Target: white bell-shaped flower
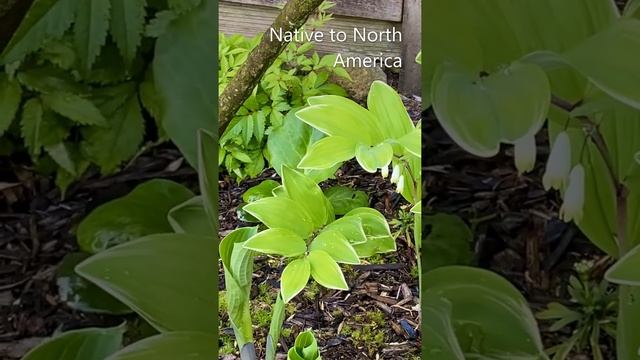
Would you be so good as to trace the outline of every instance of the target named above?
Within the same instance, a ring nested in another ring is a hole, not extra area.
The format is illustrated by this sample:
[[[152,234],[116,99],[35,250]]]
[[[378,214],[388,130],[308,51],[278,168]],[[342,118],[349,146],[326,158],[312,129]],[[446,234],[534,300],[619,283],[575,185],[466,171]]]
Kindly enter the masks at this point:
[[[566,222],[572,221],[579,222],[582,218],[585,199],[585,172],[584,168],[581,164],[577,164],[571,171],[568,184],[564,196],[563,203],[560,210],[560,218]]]
[[[514,142],[514,152],[515,164],[518,171],[521,174],[532,171],[534,169],[536,160],[536,146],[535,135],[531,134],[523,137]]]
[[[389,174],[389,166],[387,165],[388,166],[383,166],[381,169],[381,174],[383,178],[386,178]]]
[[[561,132],[556,138],[552,147],[550,155],[546,166],[546,170],[543,177],[543,185],[546,191],[552,188],[559,190],[563,188],[568,178],[571,167],[571,146],[569,137],[566,132]]]
[[[396,192],[398,193],[402,193],[404,189],[405,181],[404,175],[400,175],[398,180],[397,185]]]
[[[393,169],[390,181],[392,183],[397,183],[401,175],[401,169],[399,165],[395,165],[393,168]]]

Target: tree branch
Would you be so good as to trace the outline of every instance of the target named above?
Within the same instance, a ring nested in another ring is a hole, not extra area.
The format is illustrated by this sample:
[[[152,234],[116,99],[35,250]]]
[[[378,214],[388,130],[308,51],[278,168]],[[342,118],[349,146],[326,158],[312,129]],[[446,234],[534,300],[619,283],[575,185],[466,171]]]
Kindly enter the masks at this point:
[[[220,135],[224,132],[231,120],[258,83],[260,79],[288,44],[288,42],[280,42],[270,36],[271,29],[278,30],[282,29],[283,33],[296,30],[304,25],[309,17],[324,0],[290,0],[285,6],[273,23],[270,28],[266,30],[258,46],[252,50],[247,59],[234,78],[229,84],[219,98],[219,129]]]

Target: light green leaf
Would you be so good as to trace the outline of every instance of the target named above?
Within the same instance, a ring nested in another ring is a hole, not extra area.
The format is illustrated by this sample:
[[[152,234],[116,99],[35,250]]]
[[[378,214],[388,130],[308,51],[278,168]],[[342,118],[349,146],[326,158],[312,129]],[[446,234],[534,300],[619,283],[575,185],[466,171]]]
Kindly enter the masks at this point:
[[[80,2],[79,1],[76,15],[74,29],[74,41],[77,52],[84,71],[90,71],[94,63],[106,41],[108,34],[111,0],[85,0]]]
[[[220,243],[219,248],[220,258],[226,270],[230,271],[231,275],[236,278],[236,282],[242,286],[243,285],[250,284],[250,277],[247,279],[243,279],[243,274],[239,273],[240,267],[233,260],[240,257],[234,256],[239,252],[243,252],[238,250],[245,249],[242,244],[257,233],[257,227],[245,227],[243,228],[239,228],[233,231],[223,238],[223,239]]]
[[[340,136],[330,136],[321,139],[314,143],[308,148],[307,152],[296,166],[303,169],[326,169],[351,159],[355,156],[356,143],[354,140]]]
[[[50,339],[28,352],[21,360],[50,360],[54,359],[75,360],[101,360],[117,351],[121,346],[125,329],[124,325],[111,328],[89,328],[80,330],[70,331],[54,337]]]
[[[370,173],[374,173],[379,169],[389,165],[393,158],[393,147],[387,143],[381,143],[372,147],[360,143],[356,149],[356,159],[363,169]]]
[[[622,285],[640,286],[640,274],[638,271],[638,264],[640,264],[640,246],[636,246],[622,257],[610,268],[608,270],[606,274],[606,279],[611,282]]]
[[[219,330],[217,326],[217,303],[218,289],[214,280],[218,276],[216,263],[212,259],[216,252],[216,238],[181,234],[154,234],[110,249],[95,255],[76,267],[77,272],[129,306],[159,331],[197,331],[217,335]]]
[[[449,301],[431,293],[424,301],[424,305],[423,309],[424,315],[424,322],[423,324],[425,333],[423,347],[425,353],[429,358],[436,357],[442,360],[465,360],[464,354],[456,337],[454,326],[451,319],[452,315],[452,307]]]
[[[352,264],[361,264],[357,253],[344,235],[340,231],[328,229],[322,232],[313,240],[309,248],[310,251],[318,250],[322,250],[331,256],[337,263]]]
[[[398,93],[389,85],[381,81],[374,81],[371,86],[370,90],[368,94],[367,103],[368,109],[375,115],[379,127],[383,133],[384,138],[393,138],[398,139],[411,132],[414,128],[412,121]]]
[[[22,60],[24,56],[39,49],[47,39],[60,39],[73,22],[77,1],[71,0],[35,0],[29,10],[0,57],[0,64],[5,65]]]
[[[361,244],[367,241],[367,236],[364,231],[362,221],[359,217],[355,216],[345,216],[329,224],[325,229],[325,231],[334,230],[340,232],[352,245]]]
[[[425,272],[439,267],[450,265],[470,265],[473,259],[474,254],[471,247],[471,242],[473,239],[473,234],[464,221],[457,216],[446,214],[437,214],[425,217],[425,225],[430,227],[431,229],[424,241],[423,259],[423,268]]]
[[[272,191],[281,184],[271,179],[268,179],[263,181],[259,184],[250,188],[242,194],[242,198],[245,203],[249,203],[266,197],[270,197],[274,196]]]
[[[139,47],[144,29],[146,10],[145,12],[146,0],[111,0],[111,7],[110,32],[118,47],[122,56],[129,65],[136,56],[138,47]]]
[[[87,156],[93,161],[99,165],[103,173],[107,174],[116,170],[122,162],[127,160],[135,155],[144,136],[144,121],[138,100],[135,96],[131,96],[127,101],[114,112],[109,115],[109,121],[105,128],[95,127],[91,127],[84,129],[83,133],[85,138],[83,144],[83,148]]]
[[[479,79],[449,64],[439,67],[434,78],[431,95],[434,109],[440,123],[452,139],[465,150],[477,156],[486,157],[494,156],[499,150],[501,142],[512,143],[525,136],[537,133],[546,118],[551,96],[550,87],[545,72],[535,65],[516,63],[503,70]]]
[[[285,268],[282,273],[281,280],[281,291],[284,302],[287,303],[297,295],[301,291],[302,291],[307,284],[309,280],[311,272],[310,263],[307,258],[302,258],[291,261]]]
[[[106,126],[108,122],[98,108],[90,101],[74,94],[62,92],[55,92],[50,94],[44,94],[41,96],[44,104],[55,112],[72,120],[82,125],[93,125]]]
[[[315,251],[310,251],[307,257],[311,267],[311,277],[319,284],[329,289],[348,290],[349,288],[344,277],[344,275],[336,261],[328,254],[324,251],[320,250],[313,250]]]
[[[366,243],[354,244],[354,248],[360,257],[368,257],[380,253],[392,252],[396,250],[396,245],[395,240],[392,236],[387,222],[383,215],[376,210],[371,208],[359,208],[351,211],[344,216],[347,217],[353,216],[359,218],[362,222],[362,227],[366,235],[367,239]]]
[[[483,269],[459,266],[447,266],[426,273],[421,281],[425,284],[424,295],[428,298],[434,296],[448,300],[452,306],[451,321],[455,326],[457,334],[465,334],[460,343],[477,344],[466,357],[470,357],[473,354],[490,358],[513,358],[547,359],[540,337],[536,321],[526,300],[518,290],[505,279],[494,273]],[[469,328],[476,328],[472,332]]]
[[[637,85],[640,80],[640,70],[635,60],[640,54],[640,19],[625,18],[618,21],[608,29],[596,34],[565,54],[566,60],[599,88],[618,100],[637,109],[640,109],[640,89]]]
[[[173,231],[167,219],[168,212],[173,208],[192,198],[194,194],[184,186],[171,181],[160,179],[155,179],[139,185],[128,195],[100,206],[87,216],[80,224],[77,231],[78,243],[82,250],[91,253],[99,252],[108,248],[146,235]]]
[[[199,129],[197,137],[198,141],[198,168],[199,184],[204,206],[210,222],[211,227],[217,231],[218,227],[218,168],[217,164],[218,152],[218,144],[216,135],[203,129]]]
[[[264,198],[248,204],[244,206],[244,210],[246,211],[270,228],[280,228],[292,230],[303,238],[307,238],[310,235],[314,228],[313,222],[304,209],[299,204],[288,198],[284,197],[274,197],[270,198]]]
[[[327,202],[323,192],[319,186],[310,178],[297,171],[292,169],[287,166],[282,166],[282,181],[289,198],[300,205],[309,216],[313,222],[314,230],[324,226],[328,220],[328,213],[326,208]]]
[[[74,268],[81,262],[87,259],[91,255],[84,253],[71,253],[66,255],[59,265],[56,272],[56,283],[60,300],[66,306],[79,311],[89,313],[97,313],[121,315],[132,313],[131,309],[117,300],[100,288],[75,273]]]
[[[249,249],[267,254],[273,254],[288,257],[296,256],[304,253],[307,249],[304,239],[294,232],[290,230],[281,228],[271,228],[258,233],[246,241],[243,246],[248,249]]]
[[[217,356],[218,340],[217,335],[195,332],[171,332],[144,339],[133,344],[108,357],[106,360],[177,360],[181,359],[198,360],[208,360],[213,359]]]
[[[211,223],[203,204],[203,200],[201,196],[196,196],[177,206],[171,209],[168,214],[168,220],[171,226],[176,233],[184,233],[198,235],[213,236],[216,232]]]
[[[336,215],[344,215],[354,209],[361,207],[367,207],[369,204],[369,197],[365,192],[353,189],[346,186],[333,186],[325,190],[325,195],[333,207]]]
[[[332,103],[325,103],[314,105],[312,99],[319,101],[317,98],[310,98],[309,101],[312,105],[296,112],[296,115],[299,119],[322,132],[330,136],[340,136],[352,139],[370,145],[374,145],[375,141],[380,139],[379,131],[375,128],[375,123],[367,120],[372,119],[370,114],[366,117],[362,117],[360,112],[347,111],[351,108],[340,105]],[[345,99],[340,97],[331,95],[317,97],[322,99],[331,98]],[[356,106],[360,106],[354,103]]]
[[[18,83],[14,80],[10,80],[6,74],[0,72],[0,138],[6,130],[10,127],[14,119],[20,104],[22,95],[22,90]]]
[[[295,351],[296,355],[305,360],[319,360],[320,358],[317,342],[313,334],[312,330],[308,330],[299,334],[296,338],[293,349]],[[289,352],[289,356],[291,357],[291,352]],[[295,357],[292,358],[296,359]]]
[[[421,141],[422,137],[422,128],[415,128],[410,132],[396,140],[398,143],[403,146],[406,151],[415,156],[421,157],[422,145]]]
[[[191,165],[196,166],[198,153],[196,137],[198,129],[204,129],[217,135],[217,103],[216,94],[217,68],[211,65],[216,63],[216,50],[213,44],[217,44],[217,32],[212,30],[217,28],[217,3],[208,0],[203,2],[199,7],[170,23],[163,34],[158,39],[155,46],[155,56],[153,62],[153,71],[156,88],[162,100],[163,107],[161,113],[163,127]]]

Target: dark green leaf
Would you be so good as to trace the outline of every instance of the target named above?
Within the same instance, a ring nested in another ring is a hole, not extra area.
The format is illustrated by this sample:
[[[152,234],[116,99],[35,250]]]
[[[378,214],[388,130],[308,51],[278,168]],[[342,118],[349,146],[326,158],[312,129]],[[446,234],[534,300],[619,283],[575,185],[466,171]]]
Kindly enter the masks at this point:
[[[145,13],[146,0],[111,0],[111,15],[110,32],[118,47],[122,56],[129,65],[136,56],[138,47],[140,45],[144,28],[146,11]]]
[[[471,248],[471,242],[473,238],[473,234],[466,224],[458,216],[445,214],[437,214],[430,216],[426,216],[425,226],[430,227],[430,231],[424,241],[423,254],[423,271],[428,271],[442,266],[453,265],[470,265],[473,259],[473,252]]]
[[[12,123],[19,108],[20,102],[21,102],[22,90],[18,83],[14,80],[10,80],[6,74],[0,72],[0,138],[9,127]]]
[[[325,195],[333,206],[336,215],[344,215],[354,209],[361,207],[367,207],[369,204],[369,197],[365,192],[344,186],[334,186],[325,190]]]
[[[125,330],[124,325],[112,328],[90,328],[72,331],[67,332],[46,341],[29,352],[22,360],[103,360],[108,356],[120,349],[122,343]]]
[[[70,119],[82,125],[93,125],[106,126],[108,122],[98,108],[90,101],[74,94],[62,92],[54,92],[54,93],[42,95],[42,100],[45,105],[57,113]]]
[[[213,228],[203,204],[202,197],[200,196],[196,196],[177,206],[170,210],[168,217],[169,222],[176,233],[185,233],[189,234],[211,236],[216,233],[214,228]]]
[[[85,0],[78,3],[78,7],[74,27],[74,38],[75,46],[84,70],[88,72],[92,67],[95,61],[106,41],[108,34],[111,0]]]
[[[179,360],[183,359],[196,360],[207,360],[214,359],[217,355],[217,347],[218,337],[210,334],[195,332],[171,332],[144,339],[135,343],[110,356],[105,360]]]

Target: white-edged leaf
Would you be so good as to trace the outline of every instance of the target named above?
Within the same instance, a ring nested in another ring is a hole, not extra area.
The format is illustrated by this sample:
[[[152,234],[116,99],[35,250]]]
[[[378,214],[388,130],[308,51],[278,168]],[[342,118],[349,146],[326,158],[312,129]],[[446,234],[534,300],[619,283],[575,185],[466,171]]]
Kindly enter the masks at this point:
[[[282,297],[285,303],[289,302],[293,298],[301,291],[302,291],[307,284],[309,280],[311,272],[310,261],[306,258],[302,258],[291,261],[285,268],[282,273],[281,280],[281,289]]]
[[[347,264],[360,264],[360,260],[358,255],[345,236],[340,232],[336,230],[325,230],[318,235],[312,242],[309,248],[310,251],[317,250],[322,250],[329,254],[336,262]]]
[[[304,239],[294,232],[290,230],[281,228],[271,228],[258,233],[247,240],[243,246],[248,249],[267,254],[273,254],[288,257],[296,256],[304,253],[307,249]]]
[[[311,266],[311,277],[319,284],[329,289],[348,290],[349,288],[344,277],[344,275],[336,261],[327,253],[322,250],[309,251],[307,258]]]

